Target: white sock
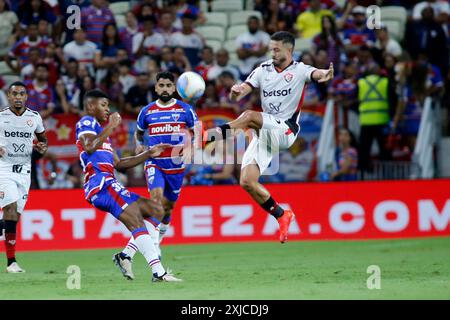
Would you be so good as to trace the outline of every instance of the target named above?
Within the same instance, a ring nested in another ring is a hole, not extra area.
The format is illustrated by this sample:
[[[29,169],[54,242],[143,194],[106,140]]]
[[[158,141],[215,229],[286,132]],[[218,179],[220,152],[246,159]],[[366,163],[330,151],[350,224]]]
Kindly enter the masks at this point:
[[[168,224],[165,224],[161,222],[159,226],[159,242],[160,244],[167,231],[170,225],[170,221]]]
[[[144,222],[148,232],[150,235],[152,239],[153,243],[157,250],[158,256],[162,255],[161,254],[159,247],[159,229],[157,228],[151,223],[146,220],[144,220]],[[132,259],[138,250],[137,244],[136,243],[133,237],[131,237],[128,242],[126,247],[122,250],[122,254],[123,253]]]
[[[132,233],[134,238],[135,243],[139,250],[145,258],[148,264],[152,269],[153,274],[156,274],[157,276],[161,276],[165,273],[165,269],[163,267],[161,263],[152,239],[150,235],[145,227],[134,230]]]

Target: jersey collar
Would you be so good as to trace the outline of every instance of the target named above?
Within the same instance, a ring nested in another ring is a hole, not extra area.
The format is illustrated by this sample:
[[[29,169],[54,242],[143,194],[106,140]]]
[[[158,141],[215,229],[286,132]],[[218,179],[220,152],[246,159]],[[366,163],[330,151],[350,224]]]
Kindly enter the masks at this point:
[[[284,69],[281,69],[275,66],[274,65],[274,69],[278,72],[276,73],[280,73],[284,71],[292,65],[293,65],[294,61],[293,59]],[[273,65],[273,62],[272,63]]]
[[[172,98],[172,102],[166,105],[163,105],[159,103],[159,98],[156,102],[156,105],[161,108],[167,108],[171,107],[176,104],[176,99]]]

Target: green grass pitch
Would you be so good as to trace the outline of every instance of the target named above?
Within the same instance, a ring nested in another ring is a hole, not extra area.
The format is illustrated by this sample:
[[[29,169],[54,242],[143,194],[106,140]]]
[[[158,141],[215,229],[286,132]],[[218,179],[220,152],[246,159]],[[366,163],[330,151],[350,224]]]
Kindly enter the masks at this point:
[[[419,239],[360,241],[341,241],[289,242],[283,245],[276,242],[163,246],[163,264],[173,269],[176,275],[184,279],[184,283],[154,283],[150,281],[151,274],[142,256],[136,256],[134,263],[135,281],[126,281],[112,262],[111,255],[118,250],[91,250],[18,253],[20,265],[28,271],[24,274],[6,274],[4,264],[0,273],[0,299],[203,299],[285,299],[289,300],[310,299],[450,299],[450,238]],[[69,274],[65,273],[70,265],[78,265],[81,271],[81,289],[68,290],[66,284]],[[366,269],[371,265],[378,265],[381,271],[381,289],[368,290],[367,285],[368,274]]]

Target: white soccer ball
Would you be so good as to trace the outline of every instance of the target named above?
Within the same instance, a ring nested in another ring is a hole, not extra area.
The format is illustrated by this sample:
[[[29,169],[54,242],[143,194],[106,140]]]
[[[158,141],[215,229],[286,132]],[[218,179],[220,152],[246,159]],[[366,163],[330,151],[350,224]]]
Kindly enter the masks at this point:
[[[190,100],[194,99],[194,100],[199,98],[204,94],[205,88],[205,83],[202,77],[198,73],[188,71],[181,74],[177,81],[176,88],[178,93],[182,99]]]

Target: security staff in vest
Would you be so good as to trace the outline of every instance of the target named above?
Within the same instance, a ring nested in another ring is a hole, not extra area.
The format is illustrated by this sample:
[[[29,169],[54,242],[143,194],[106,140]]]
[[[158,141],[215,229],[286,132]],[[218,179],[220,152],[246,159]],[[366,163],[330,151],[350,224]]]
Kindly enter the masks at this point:
[[[364,77],[358,81],[358,92],[360,131],[359,167],[364,177],[364,172],[372,172],[371,155],[371,148],[374,140],[376,138],[380,152],[379,155],[380,160],[389,160],[390,155],[386,148],[386,137],[388,133],[388,126],[390,119],[389,101],[388,92],[388,78],[380,75],[380,69],[378,65],[374,63],[368,67]]]

